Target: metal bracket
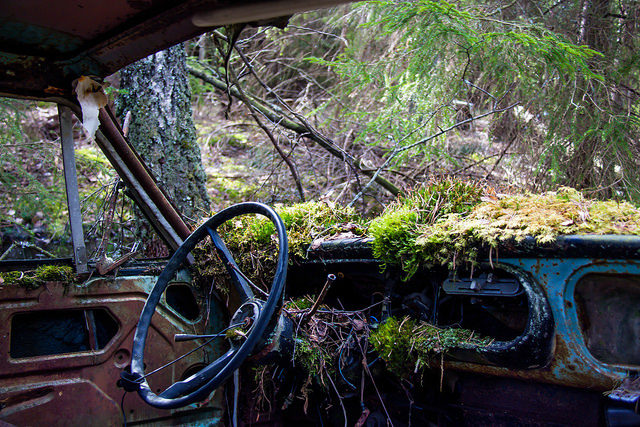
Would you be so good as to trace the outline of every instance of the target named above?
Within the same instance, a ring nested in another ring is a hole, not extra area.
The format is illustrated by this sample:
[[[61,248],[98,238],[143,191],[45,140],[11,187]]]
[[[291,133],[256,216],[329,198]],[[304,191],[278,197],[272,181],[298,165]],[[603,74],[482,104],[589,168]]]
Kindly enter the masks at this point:
[[[640,413],[640,377],[632,378],[629,377],[624,379],[620,385],[612,391],[608,393],[608,397],[610,400],[625,406],[632,408],[635,413]]]
[[[72,241],[74,250],[73,253],[76,268],[76,272],[80,274],[88,272],[87,260],[87,256],[82,226],[82,218],[77,178],[72,123],[72,110],[65,106],[59,105],[58,110],[61,133],[62,152],[66,192]]]
[[[445,280],[442,286],[444,290],[447,294],[476,296],[515,296],[521,293],[522,289],[517,279],[498,279],[494,277],[493,273],[482,273],[479,277],[469,279],[453,278],[449,278]]]

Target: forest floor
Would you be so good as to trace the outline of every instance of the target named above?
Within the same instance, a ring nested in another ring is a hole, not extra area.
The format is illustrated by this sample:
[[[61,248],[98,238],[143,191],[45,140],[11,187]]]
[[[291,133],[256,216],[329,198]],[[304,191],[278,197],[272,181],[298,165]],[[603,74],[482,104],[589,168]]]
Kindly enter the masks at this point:
[[[256,200],[268,203],[290,203],[300,201],[290,172],[264,133],[241,108],[233,108],[229,118],[225,120],[223,101],[215,98],[201,104],[194,103],[194,116],[203,163],[208,179],[208,190],[214,211],[239,201]],[[303,139],[291,143],[283,137],[280,141],[283,149],[290,154],[298,172],[307,200],[323,200],[339,204],[349,204],[352,194],[345,189],[358,185],[347,173],[347,167],[318,146]],[[449,132],[446,136],[444,144],[452,158],[461,158],[486,164],[480,170],[491,176],[492,185],[504,187],[514,180],[502,170],[490,174],[493,163],[484,159],[498,157],[505,149],[506,144],[491,139],[488,120],[481,119],[465,130]],[[369,199],[363,213],[378,213],[392,197],[380,193],[375,199]],[[485,178],[471,173],[471,168],[461,167],[455,174],[463,178],[472,179]],[[415,188],[430,178],[425,176],[416,176],[411,180]],[[370,150],[380,149],[371,146]]]

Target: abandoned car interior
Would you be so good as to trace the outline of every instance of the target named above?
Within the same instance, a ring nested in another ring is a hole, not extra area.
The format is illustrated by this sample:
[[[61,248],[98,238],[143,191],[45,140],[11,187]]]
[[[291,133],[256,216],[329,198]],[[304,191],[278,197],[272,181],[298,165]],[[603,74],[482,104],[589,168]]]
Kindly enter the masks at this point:
[[[456,259],[451,245],[434,249],[435,258],[416,260],[396,246],[380,249],[381,233],[366,233],[351,210],[311,201],[298,207],[273,207],[250,201],[234,205],[189,225],[155,180],[139,154],[133,149],[111,107],[98,104],[95,142],[119,178],[105,192],[99,228],[91,226],[96,217],[81,206],[79,159],[73,144],[87,115],[80,91],[99,93],[103,79],[136,60],[223,25],[249,22],[263,26],[284,15],[344,3],[337,0],[318,0],[309,2],[188,0],[180,1],[24,1],[0,5],[0,96],[58,104],[60,167],[66,188],[65,222],[71,245],[65,249],[18,224],[0,224],[0,424],[5,425],[338,425],[638,425],[640,421],[640,237],[622,234],[566,234],[543,242],[527,235],[477,247],[471,263]],[[153,257],[122,237],[120,221],[132,204],[144,217],[160,248]],[[322,237],[311,237],[303,221],[331,217],[335,220]],[[247,254],[258,244],[259,264]]]

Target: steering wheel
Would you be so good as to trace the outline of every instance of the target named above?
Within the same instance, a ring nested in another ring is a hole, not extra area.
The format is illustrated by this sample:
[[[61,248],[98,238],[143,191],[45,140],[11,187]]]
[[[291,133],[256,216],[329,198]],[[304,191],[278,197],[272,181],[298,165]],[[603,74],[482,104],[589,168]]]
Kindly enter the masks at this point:
[[[281,219],[273,209],[261,203],[248,202],[234,205],[219,212],[195,230],[176,251],[160,275],[145,304],[141,313],[134,337],[132,352],[131,373],[123,377],[126,382],[135,384],[140,397],[151,406],[164,409],[178,408],[204,399],[231,375],[253,351],[256,345],[261,339],[280,305],[286,278],[286,270],[288,259],[288,245],[285,227]],[[169,282],[188,255],[206,236],[210,236],[218,254],[225,265],[241,301],[241,305],[232,318],[231,325],[249,317],[253,322],[242,344],[234,346],[216,360],[196,373],[185,379],[174,383],[158,395],[151,390],[144,374],[144,348],[152,316]],[[246,276],[241,272],[217,231],[220,226],[231,219],[243,214],[259,214],[265,216],[274,224],[279,242],[278,248],[277,265],[272,285],[266,302],[256,299]]]

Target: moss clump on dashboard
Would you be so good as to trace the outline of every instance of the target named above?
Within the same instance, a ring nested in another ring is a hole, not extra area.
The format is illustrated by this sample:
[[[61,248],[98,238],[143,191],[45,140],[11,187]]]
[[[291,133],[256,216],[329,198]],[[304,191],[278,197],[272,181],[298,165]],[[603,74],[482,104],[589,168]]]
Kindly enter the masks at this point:
[[[371,333],[369,340],[379,355],[385,362],[388,370],[401,377],[407,377],[428,365],[434,356],[439,356],[455,348],[485,347],[491,343],[490,339],[478,337],[470,330],[459,328],[442,329],[430,324],[405,318],[400,321],[394,317],[390,317],[376,330]]]
[[[37,268],[35,272],[35,277],[43,282],[52,281],[71,282],[74,278],[74,271],[72,267],[66,266],[59,266],[53,265],[51,266],[42,266]]]
[[[448,178],[434,181],[422,188],[412,192],[388,206],[382,215],[371,222],[369,230],[369,234],[374,238],[373,247],[373,254],[386,265],[398,265],[410,276],[414,274],[423,262],[428,261],[433,257],[425,258],[416,252],[416,240],[421,234],[423,227],[431,226],[444,216],[450,214],[466,214],[480,202],[485,188],[477,183]]]
[[[540,194],[525,194],[496,196],[486,199],[471,211],[465,214],[452,213],[444,216],[434,224],[426,224],[419,227],[419,235],[415,241],[415,254],[426,262],[442,264],[454,269],[459,261],[475,261],[479,247],[496,248],[502,242],[511,240],[520,241],[529,236],[534,237],[538,243],[543,244],[553,242],[557,236],[573,234],[640,234],[640,211],[627,202],[587,200],[578,190],[570,188],[562,188],[557,191]]]
[[[332,205],[322,202],[307,202],[288,206],[276,206],[275,209],[283,220],[287,231],[290,258],[295,259],[305,258],[307,247],[316,239],[327,238],[345,232],[355,235],[364,235],[365,231],[364,221],[350,208]],[[227,247],[232,252],[240,269],[256,284],[266,286],[271,283],[276,264],[277,250],[277,238],[274,225],[265,217],[258,215],[244,215],[228,222],[220,228],[219,232]],[[224,266],[219,262],[213,246],[207,241],[194,250],[195,263],[193,270],[196,279],[205,286],[211,283],[211,277],[216,281],[216,285],[223,293],[228,287],[228,278]]]
[[[29,289],[35,289],[47,282],[57,282],[72,283],[75,277],[73,268],[66,266],[59,266],[53,265],[51,266],[39,266],[36,270],[21,272],[23,271],[0,272],[0,284],[7,285],[12,285],[22,287]]]
[[[585,198],[581,192],[571,188],[561,188],[557,191],[538,194],[497,195],[475,184],[448,179],[434,183],[403,198],[388,207],[382,215],[372,221],[368,234],[374,237],[373,248],[374,255],[386,265],[398,265],[406,274],[405,280],[412,276],[421,265],[443,265],[453,269],[463,262],[475,262],[480,248],[490,251],[502,242],[511,240],[520,241],[529,236],[534,237],[539,244],[551,243],[558,235],[581,234],[640,234],[640,210],[626,202],[593,200]]]
[[[480,184],[447,178],[435,181],[400,198],[388,206],[383,214],[371,221],[367,232],[364,220],[351,209],[318,202],[311,202],[276,208],[287,228],[290,254],[293,259],[303,259],[310,244],[315,240],[333,236],[350,237],[367,235],[373,238],[372,253],[386,266],[397,266],[406,273],[404,279],[408,279],[422,266],[442,265],[453,269],[465,262],[476,262],[480,248],[486,252],[498,247],[500,242],[511,240],[519,241],[530,235],[541,244],[552,242],[558,235],[575,234],[640,234],[640,210],[626,202],[590,200],[578,191],[570,188],[539,194],[498,195]],[[258,283],[269,284],[275,267],[276,243],[274,226],[264,217],[246,216],[232,220],[220,232],[243,271]],[[203,245],[197,252],[196,277],[226,277],[222,264],[214,264],[215,254],[210,245]]]

